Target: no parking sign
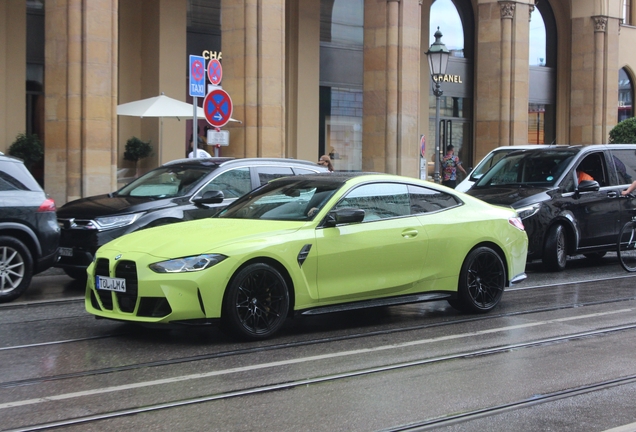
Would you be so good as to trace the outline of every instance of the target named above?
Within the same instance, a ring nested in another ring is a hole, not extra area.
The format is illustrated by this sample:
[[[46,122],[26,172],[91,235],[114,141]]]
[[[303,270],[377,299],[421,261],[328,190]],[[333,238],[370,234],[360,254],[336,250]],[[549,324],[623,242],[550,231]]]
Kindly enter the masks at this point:
[[[218,128],[222,127],[230,121],[233,109],[232,101],[228,93],[222,89],[215,89],[206,95],[203,102],[203,108],[206,119],[211,126]]]

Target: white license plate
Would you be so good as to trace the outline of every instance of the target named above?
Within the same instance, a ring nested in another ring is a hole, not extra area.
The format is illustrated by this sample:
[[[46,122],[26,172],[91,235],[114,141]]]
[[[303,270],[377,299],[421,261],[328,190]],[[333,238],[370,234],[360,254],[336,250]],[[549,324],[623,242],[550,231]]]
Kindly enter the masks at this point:
[[[126,280],[122,278],[115,278],[100,276],[96,276],[96,287],[97,289],[113,291],[125,293],[126,291]]]
[[[65,247],[61,247],[60,246],[59,251],[60,256],[71,257],[73,256],[73,249],[71,248]]]

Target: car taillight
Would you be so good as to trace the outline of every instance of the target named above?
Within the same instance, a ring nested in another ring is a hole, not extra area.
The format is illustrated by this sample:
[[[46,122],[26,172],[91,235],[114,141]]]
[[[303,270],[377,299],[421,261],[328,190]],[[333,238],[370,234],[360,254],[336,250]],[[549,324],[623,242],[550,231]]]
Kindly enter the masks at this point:
[[[522,218],[516,217],[512,217],[510,218],[509,219],[509,223],[520,230],[525,231],[525,228],[521,219]]]
[[[50,198],[47,198],[39,207],[37,211],[38,212],[55,212],[56,208],[54,200]]]

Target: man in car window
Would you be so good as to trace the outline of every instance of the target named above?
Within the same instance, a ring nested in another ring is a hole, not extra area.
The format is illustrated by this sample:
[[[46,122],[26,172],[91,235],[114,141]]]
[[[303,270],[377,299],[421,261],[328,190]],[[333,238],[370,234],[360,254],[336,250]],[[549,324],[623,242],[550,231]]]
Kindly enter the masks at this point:
[[[577,170],[577,177],[579,185],[582,181],[586,180],[590,180],[593,181],[594,179],[592,176],[583,171]]]

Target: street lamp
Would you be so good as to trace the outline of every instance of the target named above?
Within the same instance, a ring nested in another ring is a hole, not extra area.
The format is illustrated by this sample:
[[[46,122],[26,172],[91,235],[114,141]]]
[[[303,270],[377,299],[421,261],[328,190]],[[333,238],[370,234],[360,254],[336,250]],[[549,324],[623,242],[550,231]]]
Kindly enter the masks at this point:
[[[443,93],[440,87],[440,81],[446,73],[447,66],[450,53],[446,46],[441,41],[442,34],[438,28],[434,35],[435,40],[427,53],[429,63],[430,73],[434,82],[434,86],[433,93],[436,98],[435,136],[435,161],[434,182],[439,184],[440,176],[440,133],[439,129],[440,121],[440,98]]]

